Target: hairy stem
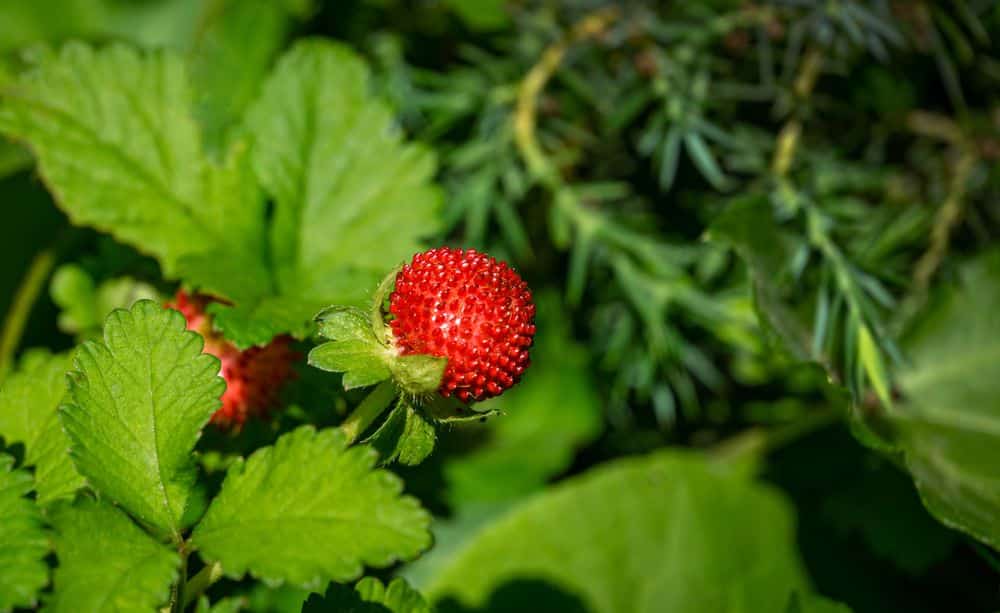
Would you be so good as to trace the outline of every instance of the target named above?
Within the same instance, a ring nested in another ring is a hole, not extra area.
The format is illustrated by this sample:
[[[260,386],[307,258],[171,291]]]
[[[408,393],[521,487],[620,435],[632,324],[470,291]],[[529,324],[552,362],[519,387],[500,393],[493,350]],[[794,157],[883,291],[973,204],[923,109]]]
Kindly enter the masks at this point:
[[[45,287],[45,283],[56,263],[56,253],[54,249],[46,249],[36,255],[16,292],[5,319],[2,331],[0,331],[0,381],[9,369],[20,342],[31,311],[39,296]]]
[[[540,94],[561,63],[571,45],[582,40],[599,35],[618,17],[620,12],[617,8],[611,7],[600,10],[585,17],[575,24],[566,37],[548,47],[537,62],[523,79],[519,87],[514,122],[515,141],[527,168],[541,182],[554,191],[561,189],[562,181],[557,170],[543,151],[536,137],[537,109]]]
[[[379,384],[357,407],[340,426],[341,431],[346,435],[349,444],[354,442],[386,409],[396,395],[396,390],[394,385],[389,379]]]
[[[178,572],[178,579],[171,589],[170,603],[168,609],[169,613],[183,613],[185,606],[185,593],[187,577],[187,559],[189,553],[185,545],[182,544],[178,552],[181,560]]]
[[[800,117],[794,115],[786,123],[780,131],[772,160],[772,172],[780,178],[784,178],[788,173],[794,161],[800,141],[802,129],[802,121]],[[807,101],[811,96],[818,78],[823,62],[823,55],[818,47],[811,47],[805,55],[793,85],[793,93],[799,101]]]
[[[919,296],[926,295],[931,280],[943,261],[949,247],[951,233],[960,220],[968,182],[978,158],[972,147],[965,146],[955,164],[946,198],[937,213],[931,231],[930,244],[927,250],[916,263],[913,274],[914,292]]]

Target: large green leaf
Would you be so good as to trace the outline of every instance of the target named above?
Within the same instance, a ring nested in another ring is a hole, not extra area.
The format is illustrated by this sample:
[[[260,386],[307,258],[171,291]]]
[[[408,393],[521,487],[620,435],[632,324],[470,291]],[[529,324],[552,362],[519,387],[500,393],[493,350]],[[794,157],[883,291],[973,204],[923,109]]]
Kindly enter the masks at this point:
[[[408,585],[404,579],[396,578],[386,586],[374,577],[365,577],[353,587],[341,584],[332,584],[323,596],[311,595],[301,610],[305,613],[430,613],[430,608],[420,593]]]
[[[181,60],[170,53],[140,54],[126,46],[113,45],[98,52],[83,44],[69,44],[57,55],[44,54],[36,67],[3,91],[3,104],[0,108],[0,131],[28,144],[38,159],[40,173],[57,201],[75,223],[92,226],[157,257],[167,274],[173,273],[181,256],[225,248],[245,260],[259,256],[243,253],[245,244],[255,248],[261,243],[263,205],[238,149],[221,167],[204,159],[198,126],[190,115],[192,96]]]
[[[794,546],[794,518],[788,504],[770,488],[749,481],[743,472],[690,455],[666,452],[646,457],[618,461],[571,480],[529,500],[481,532],[433,582],[427,593],[444,610],[548,610],[600,612],[689,611],[778,611],[784,608],[792,591],[805,589],[807,583]]]
[[[291,2],[268,0],[211,0],[206,7],[189,62],[194,89],[198,93],[195,106],[195,114],[204,129],[206,144],[212,148],[223,147],[232,128],[239,125],[246,108],[256,95],[274,59],[295,23],[307,7],[293,7]]]
[[[421,248],[420,239],[437,231],[440,193],[430,182],[436,168],[431,152],[422,146],[405,144],[388,107],[369,94],[368,71],[362,60],[346,47],[316,40],[298,43],[281,60],[248,113],[247,126],[254,139],[253,163],[257,176],[276,203],[270,246],[273,262],[274,287],[235,284],[208,261],[188,268],[191,280],[237,301],[235,308],[217,306],[217,325],[240,345],[264,342],[274,333],[308,322],[319,309],[333,303],[360,305],[379,279],[389,270]]]
[[[72,37],[128,39],[139,44],[155,47],[183,45],[195,28],[200,6],[204,0],[149,0],[141,2],[123,2],[119,0],[59,0],[58,10],[53,10],[50,3],[24,2],[20,0],[0,0],[0,53],[41,42],[52,43]]]
[[[41,514],[35,503],[25,497],[32,487],[32,476],[24,470],[12,470],[14,458],[0,453],[0,611],[6,612],[15,607],[31,607],[36,603],[37,593],[48,583],[48,569],[44,559],[49,549],[48,538],[43,529]]]
[[[960,286],[947,292],[923,319],[921,324],[908,338],[905,346],[912,366],[899,375],[905,402],[894,414],[906,460],[925,505],[941,522],[970,534],[995,548],[1000,548],[1000,435],[1000,317],[996,314],[1000,301],[1000,254],[981,257],[965,270]]]
[[[21,443],[25,449],[25,465],[34,467],[35,486],[38,503],[45,505],[58,498],[70,496],[86,483],[76,470],[69,456],[69,441],[61,427],[56,410],[67,393],[66,373],[69,368],[69,354],[51,355],[44,353],[31,353],[23,361],[21,368],[6,379],[0,391],[0,434],[9,445]]]
[[[306,425],[278,439],[276,445],[258,450],[245,461],[238,461],[230,468],[221,490],[195,530],[191,540],[207,561],[220,561],[226,574],[237,578],[248,572],[271,583],[285,582],[315,590],[329,580],[344,582],[358,578],[364,565],[385,566],[399,560],[412,558],[430,545],[429,516],[415,499],[401,496],[402,482],[390,472],[373,469],[378,454],[365,445],[348,448],[343,433],[335,429],[318,432]]]
[[[154,539],[136,525],[120,510],[104,502],[81,498],[72,505],[67,504],[57,507],[51,518],[56,532],[55,543],[58,565],[54,575],[54,594],[47,604],[47,611],[69,613],[115,611],[152,611],[168,601],[171,585],[177,578],[180,558],[177,552]]]
[[[183,315],[147,300],[137,302],[130,310],[116,310],[106,319],[103,341],[90,341],[80,346],[75,355],[68,402],[61,410],[61,421],[74,446],[70,452],[78,469],[96,489],[146,523],[166,531],[175,539],[180,539],[181,524],[198,472],[192,453],[204,425],[219,406],[225,383],[219,376],[219,360],[202,352],[203,338],[187,329]]]

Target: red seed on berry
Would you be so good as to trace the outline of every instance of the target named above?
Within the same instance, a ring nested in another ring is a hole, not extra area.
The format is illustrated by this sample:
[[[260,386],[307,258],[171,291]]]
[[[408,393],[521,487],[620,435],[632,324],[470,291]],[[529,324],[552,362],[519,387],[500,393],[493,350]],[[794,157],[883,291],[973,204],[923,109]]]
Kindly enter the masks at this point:
[[[204,352],[214,355],[221,360],[220,374],[228,385],[222,397],[222,407],[211,417],[211,422],[223,427],[240,428],[249,418],[258,417],[263,418],[277,405],[280,390],[286,381],[294,376],[292,365],[299,355],[291,349],[291,337],[279,336],[265,346],[252,348],[242,351],[213,330],[210,316],[205,309],[213,300],[205,296],[188,294],[181,289],[176,295],[175,300],[166,306],[179,310],[185,317],[188,329],[201,333],[205,340]]]
[[[529,351],[533,341],[535,308],[528,285],[505,263],[471,249],[465,250],[441,247],[418,254],[396,276],[395,289],[390,298],[391,328],[396,346],[402,355],[423,354],[447,358],[448,362],[439,390],[444,397],[455,396],[465,403],[496,396],[517,383],[530,362]]]

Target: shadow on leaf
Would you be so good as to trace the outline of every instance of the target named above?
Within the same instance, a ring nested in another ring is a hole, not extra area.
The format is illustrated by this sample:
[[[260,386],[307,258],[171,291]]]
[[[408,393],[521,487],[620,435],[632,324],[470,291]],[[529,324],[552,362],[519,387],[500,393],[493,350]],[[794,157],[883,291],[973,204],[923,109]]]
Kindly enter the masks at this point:
[[[489,600],[480,607],[468,607],[451,597],[437,603],[435,610],[439,613],[519,613],[525,611],[558,611],[562,613],[591,613],[591,610],[580,597],[548,582],[538,579],[514,579],[502,585],[492,593]]]

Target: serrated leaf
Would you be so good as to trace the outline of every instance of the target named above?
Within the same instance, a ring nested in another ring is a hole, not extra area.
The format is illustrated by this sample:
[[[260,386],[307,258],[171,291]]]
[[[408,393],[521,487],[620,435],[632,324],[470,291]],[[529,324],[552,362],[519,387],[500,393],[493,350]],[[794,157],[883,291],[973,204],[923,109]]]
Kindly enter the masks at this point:
[[[401,400],[379,428],[366,442],[378,451],[382,462],[387,464],[395,461],[408,466],[418,465],[433,452],[437,436],[434,425],[417,409],[409,402]]]
[[[1000,256],[994,253],[974,261],[964,272],[961,286],[946,292],[904,344],[912,363],[898,378],[905,400],[891,415],[900,432],[900,441],[906,462],[926,506],[935,517],[947,525],[967,533],[995,548],[1000,548],[1000,473],[995,469],[1000,463],[1000,320],[997,316],[997,306],[1000,302]]]
[[[316,594],[311,595],[302,609],[303,613],[430,613],[431,609],[419,592],[414,589],[402,578],[393,579],[387,587],[374,577],[365,577],[353,587],[341,584],[332,584],[322,597]]]
[[[32,476],[26,471],[13,469],[13,457],[0,453],[0,545],[0,611],[7,612],[16,607],[32,607],[36,604],[38,592],[48,583],[48,568],[44,559],[49,549],[48,538],[44,530],[42,516],[34,502],[24,496],[32,490]]]
[[[36,155],[40,173],[55,198],[74,223],[95,227],[157,258],[168,276],[176,273],[178,261],[184,256],[222,249],[256,267],[259,263],[264,204],[246,170],[238,148],[222,167],[210,163],[203,154],[198,126],[190,115],[192,96],[181,59],[167,52],[141,54],[119,43],[97,51],[83,44],[70,43],[57,55],[43,53],[37,66],[3,91],[4,106],[0,107],[0,131],[27,144]]]
[[[189,61],[195,91],[199,92],[195,114],[204,128],[206,143],[212,148],[224,148],[229,133],[239,123],[246,108],[257,93],[274,59],[296,22],[296,13],[302,13],[302,7],[292,7],[291,3],[269,0],[243,0],[212,3],[203,16]]]
[[[70,496],[85,484],[69,457],[69,440],[62,430],[57,414],[57,409],[67,392],[66,375],[70,361],[68,354],[52,355],[37,353],[25,359],[21,369],[8,377],[0,390],[0,434],[8,445],[23,444],[25,448],[25,466],[34,466],[34,477],[38,504],[45,505],[61,497]]]
[[[50,612],[113,611],[151,611],[168,602],[171,584],[177,579],[180,558],[176,551],[154,539],[136,525],[120,510],[104,502],[82,498],[72,505],[66,504],[56,508],[51,518],[56,532],[55,545],[58,564],[54,576],[54,592],[45,609]]]
[[[204,425],[218,408],[226,384],[219,376],[219,359],[202,353],[203,339],[197,334],[186,330],[185,317],[152,301],[139,301],[129,310],[115,310],[106,320],[102,341],[88,341],[75,352],[68,402],[61,408],[61,421],[73,445],[71,453],[77,468],[100,493],[119,504],[143,522],[166,532],[177,541],[198,471],[192,452]]]
[[[239,577],[247,572],[271,584],[284,582],[314,590],[331,580],[342,582],[353,580],[362,573],[363,565],[386,566],[398,560],[410,559],[430,545],[429,517],[416,500],[400,495],[403,483],[390,472],[373,469],[377,454],[367,446],[347,447],[345,436],[337,429],[317,431],[307,425],[281,437],[273,447],[264,447],[231,467],[220,491],[191,537],[205,561],[219,561],[228,576]]]
[[[490,610],[545,610],[605,612],[684,611],[781,611],[794,590],[805,591],[807,581],[796,551],[793,510],[773,489],[748,481],[744,474],[687,453],[666,453],[614,462],[568,481],[520,505],[484,530],[455,556],[427,590],[428,598],[439,605]],[[599,543],[580,556],[566,554],[579,549],[581,543]]]
[[[367,67],[359,57],[344,46],[317,40],[298,43],[280,59],[261,96],[248,110],[247,127],[254,139],[253,160],[257,176],[275,202],[270,248],[273,259],[273,288],[261,287],[255,294],[237,297],[228,317],[219,317],[215,323],[239,345],[258,344],[270,339],[257,333],[250,321],[260,319],[259,304],[277,300],[290,312],[289,319],[308,321],[316,311],[328,304],[360,304],[385,272],[421,249],[420,239],[434,234],[439,227],[440,192],[430,183],[436,167],[431,152],[422,146],[404,144],[390,109],[369,94]],[[209,289],[227,294],[228,280],[211,268],[189,269],[191,279]]]

